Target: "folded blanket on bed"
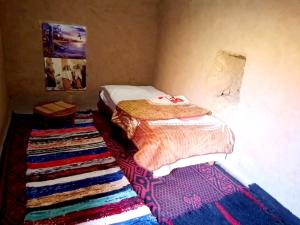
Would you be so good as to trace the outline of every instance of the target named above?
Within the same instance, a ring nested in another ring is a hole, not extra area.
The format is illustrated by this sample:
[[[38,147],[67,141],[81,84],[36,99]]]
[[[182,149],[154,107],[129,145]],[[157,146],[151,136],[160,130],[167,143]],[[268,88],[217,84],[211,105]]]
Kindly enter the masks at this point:
[[[126,101],[121,101],[117,104],[117,108],[125,112],[131,116],[131,117],[136,118],[142,120],[157,120],[164,119],[181,118],[185,118],[206,115],[212,113],[208,110],[191,104],[187,105],[158,105],[149,103],[147,100],[124,100]]]
[[[195,156],[219,153],[231,153],[233,149],[234,138],[232,132],[228,126],[224,123],[212,116],[210,111],[193,105],[168,106],[162,105],[151,105],[146,101],[139,100],[137,101],[123,101],[118,104],[113,114],[112,121],[118,125],[126,132],[128,137],[132,140],[139,150],[134,156],[135,161],[142,167],[150,171],[156,170],[163,166],[176,162],[177,160]]]
[[[27,179],[26,189],[27,195],[27,209],[28,213],[25,218],[25,224],[123,224],[132,225],[141,224],[153,225],[158,223],[151,213],[149,209],[137,195],[133,190],[130,184],[108,149],[103,139],[92,122],[92,115],[81,114],[75,120],[76,126],[67,128],[42,130],[34,129],[31,133],[27,150],[27,164],[28,168],[26,173]]]

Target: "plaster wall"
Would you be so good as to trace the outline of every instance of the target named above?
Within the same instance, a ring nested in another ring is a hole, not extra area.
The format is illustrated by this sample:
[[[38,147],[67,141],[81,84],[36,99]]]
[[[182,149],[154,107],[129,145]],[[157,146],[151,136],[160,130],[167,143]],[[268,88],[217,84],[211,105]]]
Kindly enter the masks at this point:
[[[60,99],[76,103],[81,109],[88,108],[95,108],[98,98],[99,86],[106,84],[129,84],[148,85],[152,83],[156,44],[157,30],[157,0],[42,0],[29,0],[25,1],[11,0],[3,2],[3,15],[1,15],[1,22],[3,29],[3,39],[7,85],[8,92],[12,102],[12,109],[17,112],[32,112],[32,106],[40,101]],[[40,23],[46,21],[83,25],[87,27],[87,91],[60,92],[46,91],[44,85],[41,29]]]
[[[300,41],[300,2],[296,0],[281,1],[277,0],[246,0],[242,1],[230,0],[225,1],[211,0],[163,0],[159,7],[160,11],[158,47],[156,70],[154,81],[155,86],[162,90],[175,95],[186,95],[192,102],[211,109],[214,114],[229,124],[235,133],[236,141],[234,153],[222,164],[245,183],[255,182],[263,188],[299,217],[300,213],[300,178],[300,171],[298,167],[300,156],[299,148],[300,144],[300,119],[299,115],[300,107],[299,101],[300,95]],[[207,81],[216,54],[220,50],[246,56],[246,61],[240,94],[239,102],[219,101],[218,97],[212,95]]]
[[[3,64],[4,66],[3,57],[2,40],[1,35],[2,37],[1,30],[0,28],[0,157],[1,155],[2,149],[4,140],[6,136],[6,132],[8,127],[9,121],[9,99],[7,93],[6,84],[4,75],[4,71]]]

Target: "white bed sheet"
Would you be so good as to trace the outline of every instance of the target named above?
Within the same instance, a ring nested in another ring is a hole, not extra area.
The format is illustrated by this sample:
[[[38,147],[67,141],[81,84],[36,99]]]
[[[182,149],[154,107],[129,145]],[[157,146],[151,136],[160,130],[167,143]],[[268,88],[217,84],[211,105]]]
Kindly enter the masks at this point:
[[[162,96],[169,96],[169,95],[157,89],[152,86],[143,86],[121,85],[106,85],[101,87],[100,91],[99,96],[106,105],[114,112],[117,103],[123,100],[127,100],[146,99],[156,98]],[[174,169],[193,165],[208,162],[219,161],[226,158],[226,154],[222,153],[215,154],[211,154],[202,156],[196,156],[184,159],[179,160],[176,162],[169,165],[164,166],[157,170],[152,172],[155,178],[167,175]],[[205,116],[206,121],[208,117],[212,120],[216,120],[216,118],[212,116]],[[170,120],[171,123],[175,121]],[[156,122],[161,122],[160,120]]]
[[[154,171],[153,172],[153,177],[156,178],[168,175],[173,169],[185,167],[195,165],[202,163],[212,162],[216,162],[221,161],[226,159],[226,154],[222,153],[214,153],[216,154],[211,154],[200,156],[195,156],[183,159],[181,159],[171,164],[163,166],[160,168]]]
[[[165,93],[161,91],[160,91],[152,86],[142,86],[122,85],[104,85],[106,86],[102,86],[99,94],[104,103],[105,103],[113,112],[117,103],[123,100],[147,99],[156,98],[161,96],[165,96],[169,95]]]

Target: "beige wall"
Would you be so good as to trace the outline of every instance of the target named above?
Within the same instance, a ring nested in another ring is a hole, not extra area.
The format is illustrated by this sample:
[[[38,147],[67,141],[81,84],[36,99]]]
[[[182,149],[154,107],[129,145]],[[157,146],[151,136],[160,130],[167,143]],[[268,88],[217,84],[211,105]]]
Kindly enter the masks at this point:
[[[6,84],[4,74],[4,64],[3,57],[2,40],[1,35],[2,37],[1,30],[0,28],[0,155],[1,157],[2,146],[3,148],[3,143],[5,138],[8,125],[9,121],[9,113],[8,115],[9,109],[9,101],[7,93]]]
[[[157,0],[42,0],[29,0],[25,1],[11,0],[4,3],[4,14],[2,18],[3,36],[6,64],[7,87],[12,101],[13,109],[18,112],[30,112],[33,105],[40,101],[60,98],[69,101],[73,101],[83,108],[96,108],[97,96],[100,85],[109,84],[151,84],[153,74],[157,29]],[[88,38],[87,43],[87,86],[87,91],[81,92],[48,92],[44,89],[41,32],[40,21],[50,21],[83,25],[87,27]]]
[[[220,1],[216,0],[163,0],[160,6],[160,28],[158,54],[156,70],[155,85],[162,90],[175,94],[184,94],[194,102],[212,109],[214,113],[229,124],[232,128],[236,136],[235,153],[223,164],[230,169],[246,183],[256,182],[300,217],[300,205],[298,199],[300,199],[300,171],[297,165],[300,158],[299,148],[300,144],[300,103],[300,62],[300,1],[296,0],[283,1],[279,0],[245,0],[241,1],[233,0]],[[236,104],[219,104],[218,98],[210,95],[207,79],[216,54],[221,50],[243,55],[247,58],[240,96],[240,102]]]

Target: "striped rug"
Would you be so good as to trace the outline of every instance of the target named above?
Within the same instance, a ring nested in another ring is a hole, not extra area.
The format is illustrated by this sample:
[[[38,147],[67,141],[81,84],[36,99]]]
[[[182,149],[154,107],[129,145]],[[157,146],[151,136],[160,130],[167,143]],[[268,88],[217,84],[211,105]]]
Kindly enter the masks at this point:
[[[93,124],[92,114],[88,113],[80,113],[76,117],[74,126],[57,129],[33,129],[30,136],[27,151],[26,191],[27,197],[27,214],[24,219],[26,224],[124,224],[143,224],[147,225],[157,224],[156,219],[152,215],[149,209],[137,195],[112,156],[100,134]]]

